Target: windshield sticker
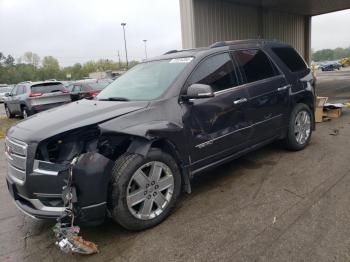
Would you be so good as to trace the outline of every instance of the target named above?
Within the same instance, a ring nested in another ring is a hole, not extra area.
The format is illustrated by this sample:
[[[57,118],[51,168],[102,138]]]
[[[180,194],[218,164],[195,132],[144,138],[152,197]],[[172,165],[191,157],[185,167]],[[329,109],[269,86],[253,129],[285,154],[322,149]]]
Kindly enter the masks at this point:
[[[178,58],[170,60],[169,64],[170,63],[190,63],[193,59],[193,57],[187,57],[183,58]]]

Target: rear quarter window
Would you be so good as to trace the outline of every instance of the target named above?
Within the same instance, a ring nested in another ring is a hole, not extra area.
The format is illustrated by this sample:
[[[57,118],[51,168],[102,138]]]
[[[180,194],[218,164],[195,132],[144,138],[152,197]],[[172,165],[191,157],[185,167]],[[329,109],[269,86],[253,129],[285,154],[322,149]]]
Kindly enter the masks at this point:
[[[240,66],[244,74],[245,78],[245,82],[249,83],[261,80],[266,79],[279,75],[279,73],[277,69],[270,60],[268,56],[260,49],[252,49],[248,50],[233,51],[233,55]]]
[[[43,84],[39,84],[31,86],[31,91],[35,93],[48,93],[64,91],[65,89],[64,85],[61,83],[41,83]]]
[[[272,50],[279,58],[289,69],[292,72],[296,72],[303,71],[307,69],[307,67],[304,61],[301,57],[293,48],[287,47],[280,47],[276,48],[272,48]]]

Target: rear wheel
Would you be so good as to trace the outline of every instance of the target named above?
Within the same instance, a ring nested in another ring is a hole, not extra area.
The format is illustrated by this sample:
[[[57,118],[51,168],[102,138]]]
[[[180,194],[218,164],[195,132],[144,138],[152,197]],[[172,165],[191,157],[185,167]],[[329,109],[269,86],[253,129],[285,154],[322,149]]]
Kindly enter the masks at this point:
[[[296,151],[304,149],[307,146],[311,139],[312,131],[312,114],[310,109],[307,105],[299,103],[295,106],[290,116],[288,132],[287,136],[285,140],[286,146],[288,149]]]
[[[136,154],[126,154],[121,156],[117,161],[113,170],[111,190],[111,212],[114,220],[127,229],[132,230],[143,230],[154,226],[160,223],[168,216],[175,205],[181,190],[181,177],[179,169],[174,159],[169,155],[158,149],[151,149],[149,153],[146,157]]]
[[[15,115],[12,113],[11,112],[9,108],[5,105],[5,109],[6,115],[8,118],[13,118]]]
[[[24,105],[21,110],[22,111],[22,115],[23,119],[24,119],[28,118],[29,114],[28,115],[28,110],[27,109]]]

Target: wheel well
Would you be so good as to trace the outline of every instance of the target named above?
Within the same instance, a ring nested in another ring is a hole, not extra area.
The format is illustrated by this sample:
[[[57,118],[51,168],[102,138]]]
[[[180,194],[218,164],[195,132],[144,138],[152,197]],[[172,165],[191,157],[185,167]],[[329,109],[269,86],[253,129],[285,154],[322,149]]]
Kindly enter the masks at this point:
[[[309,96],[307,97],[303,97],[297,100],[296,99],[296,104],[301,103],[305,104],[306,105],[310,108],[313,113],[314,109],[314,103],[315,103],[313,98]]]
[[[297,100],[296,99],[296,104],[302,103],[303,104],[304,104],[310,108],[312,115],[312,128],[314,131],[316,127],[315,118],[315,102],[313,97],[309,96],[305,97],[303,97]]]
[[[162,150],[164,152],[169,154],[175,159],[177,163],[181,165],[182,163],[182,159],[181,161],[180,155],[176,149],[176,147],[170,142],[166,140],[155,140],[151,145],[151,147],[158,148]]]
[[[182,186],[184,191],[188,193],[191,193],[190,179],[189,180],[190,174],[189,170],[185,167],[183,160],[181,158],[180,154],[176,148],[170,141],[164,140],[157,140],[152,143],[151,147],[160,149],[164,152],[167,153],[173,157],[177,163],[180,169],[180,171],[182,178]]]

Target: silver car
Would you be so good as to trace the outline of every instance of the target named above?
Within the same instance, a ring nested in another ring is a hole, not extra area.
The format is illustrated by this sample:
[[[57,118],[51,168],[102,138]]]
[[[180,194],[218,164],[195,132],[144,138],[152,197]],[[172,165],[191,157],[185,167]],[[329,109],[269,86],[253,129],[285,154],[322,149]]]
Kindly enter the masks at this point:
[[[46,81],[42,82],[25,82],[17,84],[7,96],[4,102],[6,114],[8,118],[12,118],[16,115],[19,115],[25,118],[36,113],[59,106],[63,104],[71,102],[71,100],[69,92],[64,86],[61,82],[55,81]]]
[[[14,86],[8,86],[4,87],[0,87],[0,103],[3,103],[6,97],[7,95],[8,97],[8,93],[9,95],[11,91],[13,87]]]

